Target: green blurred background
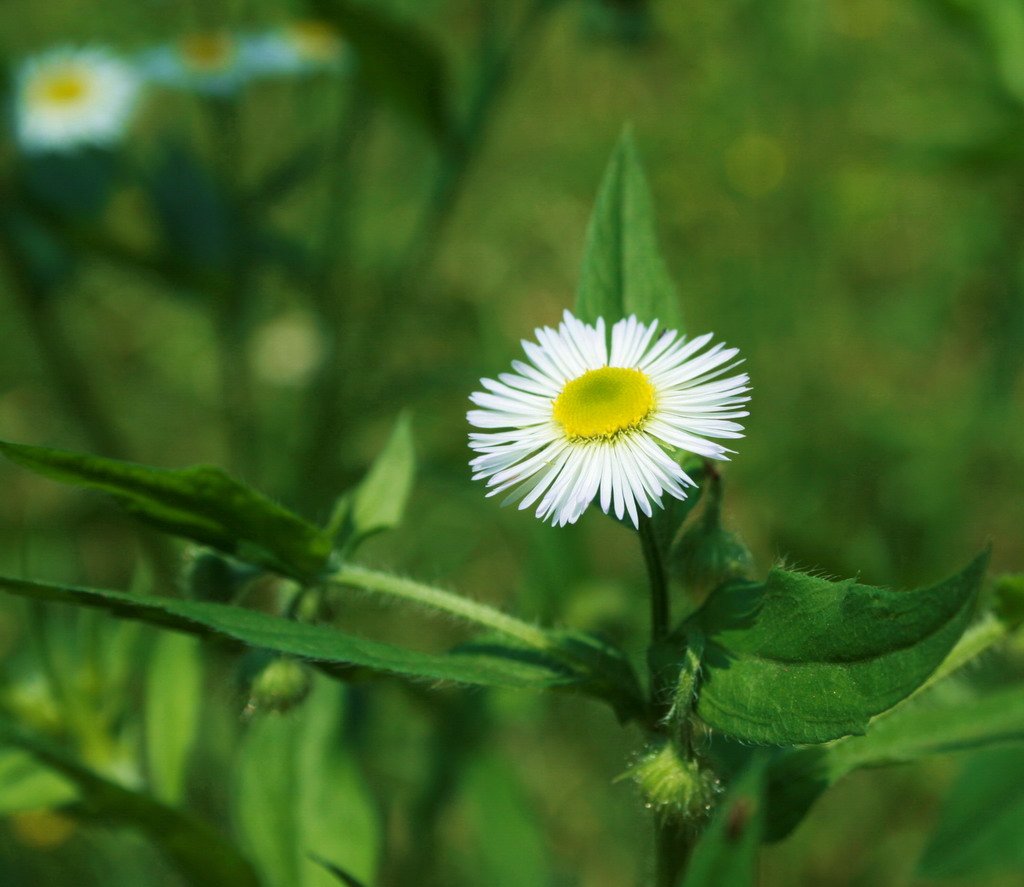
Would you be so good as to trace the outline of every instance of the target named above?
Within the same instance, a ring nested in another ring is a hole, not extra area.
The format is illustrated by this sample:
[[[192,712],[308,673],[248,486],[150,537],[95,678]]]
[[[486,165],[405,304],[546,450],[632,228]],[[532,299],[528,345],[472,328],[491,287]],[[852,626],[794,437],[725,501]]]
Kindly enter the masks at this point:
[[[727,516],[763,571],[778,561],[899,588],[948,576],[991,539],[995,571],[1020,569],[1024,320],[1024,6],[999,0],[724,0],[715,4],[562,2],[526,35],[483,119],[480,147],[443,212],[424,211],[444,174],[432,141],[385,102],[339,114],[350,88],[340,76],[251,84],[239,98],[232,174],[244,187],[294,155],[305,170],[266,214],[288,249],[324,251],[333,261],[295,276],[287,263],[258,266],[246,279],[247,329],[237,346],[253,376],[251,447],[242,461],[225,440],[215,328],[202,288],[165,279],[83,246],[76,275],[49,308],[131,458],[158,466],[217,463],[318,521],[375,455],[400,409],[414,412],[421,471],[403,530],[371,541],[363,560],[434,581],[541,621],[607,631],[641,655],[646,617],[642,564],[632,536],[596,512],[559,531],[525,513],[500,509],[468,478],[465,409],[480,376],[502,372],[537,325],[554,324],[572,303],[588,217],[604,165],[624,122],[631,120],[648,168],[666,259],[679,284],[689,332],[709,331],[742,350],[754,388],[747,436],[727,470]],[[394,884],[401,858],[436,857],[438,885],[633,884],[647,850],[647,822],[629,783],[613,783],[640,741],[585,700],[444,691],[447,720],[394,686],[354,690],[349,706],[368,705],[361,756],[369,807],[379,810]],[[851,778],[828,796],[794,838],[764,854],[763,885],[926,884],[912,874],[953,768],[944,763]],[[139,580],[134,526],[102,500],[61,488],[0,464],[0,569],[9,574],[121,589]],[[297,3],[147,0],[134,4],[7,0],[0,9],[0,51],[10,62],[58,43],[101,43],[130,52],[198,28],[263,28],[307,14]],[[0,438],[96,452],[95,442],[62,402],[20,301],[0,284]],[[0,861],[27,884],[147,883],[160,864],[121,832],[78,830],[49,842],[13,818],[0,831]],[[515,31],[527,3],[396,0],[378,5],[412,21],[440,47],[450,67],[452,103],[470,115],[479,59]],[[219,122],[187,95],[153,90],[123,151],[133,165],[152,169],[171,140],[216,163]],[[376,609],[357,601],[346,618],[363,630],[436,648],[462,637],[454,627]],[[102,229],[144,251],[158,239],[142,186],[128,182],[105,208]],[[20,687],[36,673],[23,609],[3,603],[0,636],[6,687]],[[444,760],[467,763],[466,777],[450,776],[426,850],[416,836],[426,786]],[[323,384],[338,408],[324,419],[333,465],[311,461],[304,442]],[[1017,874],[961,880],[958,884],[1014,884]],[[324,302],[337,326],[323,328]]]

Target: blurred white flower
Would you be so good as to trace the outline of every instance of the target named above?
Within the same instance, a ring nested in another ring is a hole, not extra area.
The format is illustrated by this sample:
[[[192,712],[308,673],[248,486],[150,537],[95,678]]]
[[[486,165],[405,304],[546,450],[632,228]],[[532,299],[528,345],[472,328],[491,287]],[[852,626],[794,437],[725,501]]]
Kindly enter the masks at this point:
[[[140,93],[142,82],[135,68],[105,49],[64,47],[51,50],[25,60],[16,72],[15,125],[16,139],[23,149],[32,152],[69,150],[86,145],[106,145],[116,142],[124,132]]]
[[[249,36],[244,42],[245,67],[253,76],[282,75],[313,72],[326,69],[335,70],[341,67],[346,54],[346,45],[338,31],[329,23],[313,19],[296,21],[266,32]]]
[[[243,42],[230,33],[225,31],[212,31],[185,35],[171,43],[154,47],[139,54],[138,63],[144,76],[156,83],[212,95],[228,95],[238,90],[245,78],[246,73],[243,61]]]
[[[269,320],[256,331],[251,346],[251,357],[256,371],[261,378],[269,383],[285,387],[297,387],[306,383],[322,362],[326,347],[323,333],[312,315],[304,311],[295,310],[277,316]]]
[[[566,312],[558,329],[536,329],[537,343],[522,342],[530,364],[513,361],[514,373],[501,374],[498,381],[481,379],[486,392],[475,392],[470,399],[481,409],[469,411],[468,420],[473,427],[504,430],[470,434],[470,447],[480,454],[471,460],[475,479],[487,478],[490,496],[511,488],[506,503],[522,499],[520,509],[539,501],[536,516],[560,526],[575,522],[596,497],[606,514],[611,508],[620,520],[627,512],[634,526],[639,526],[638,511],[650,516],[664,493],[685,499],[687,486],[696,485],[668,452],[677,449],[716,459],[727,459],[730,451],[706,438],[742,438],[742,425],[730,420],[745,417],[749,376],[745,373],[718,378],[736,365],[737,350],[718,344],[698,355],[712,339],[711,333],[689,340],[670,330],[654,338],[657,322],[645,325],[632,316],[613,325],[609,350],[603,318],[591,327]]]

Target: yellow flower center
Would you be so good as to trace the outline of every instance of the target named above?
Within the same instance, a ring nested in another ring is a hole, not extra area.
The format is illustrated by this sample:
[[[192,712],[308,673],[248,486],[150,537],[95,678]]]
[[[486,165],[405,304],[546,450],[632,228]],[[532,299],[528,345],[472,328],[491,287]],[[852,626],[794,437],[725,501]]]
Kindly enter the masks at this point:
[[[202,72],[212,72],[226,67],[232,58],[233,46],[229,35],[217,33],[195,34],[182,38],[179,45],[181,54],[187,64],[195,70]]]
[[[289,27],[289,35],[295,49],[302,56],[316,60],[324,60],[333,57],[339,50],[341,43],[339,34],[332,26],[325,22],[314,20],[296,22]]]
[[[74,104],[84,98],[88,91],[88,81],[81,71],[71,68],[67,68],[42,78],[33,90],[34,98],[37,102],[46,104],[67,105]]]
[[[614,367],[605,367],[589,371],[567,383],[554,403],[553,414],[568,438],[588,440],[612,437],[622,432],[639,428],[655,407],[655,391],[646,375],[637,369]]]

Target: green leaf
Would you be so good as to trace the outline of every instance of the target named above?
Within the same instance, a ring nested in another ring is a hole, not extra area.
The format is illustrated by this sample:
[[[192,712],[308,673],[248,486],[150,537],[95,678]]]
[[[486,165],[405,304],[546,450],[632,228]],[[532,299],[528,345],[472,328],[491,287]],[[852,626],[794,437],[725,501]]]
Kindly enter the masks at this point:
[[[550,882],[550,867],[545,836],[516,768],[511,766],[507,758],[495,749],[473,759],[463,777],[463,793],[467,807],[468,821],[473,829],[472,866],[476,883],[496,887],[540,887]]]
[[[447,144],[454,134],[450,119],[446,65],[438,47],[415,27],[368,3],[351,2],[347,0],[312,0],[312,6],[318,14],[337,25],[354,50],[357,58],[357,76],[361,76],[370,89],[440,143]]]
[[[327,530],[340,549],[349,553],[364,540],[373,534],[393,528],[400,523],[412,487],[415,470],[415,457],[410,416],[404,414],[399,417],[388,441],[367,474],[355,489],[345,494],[336,506]]]
[[[149,189],[156,217],[167,245],[172,252],[191,267],[207,270],[224,268],[233,256],[235,246],[232,230],[238,223],[227,196],[204,164],[188,148],[171,142],[163,148],[163,155],[150,178]]]
[[[314,863],[322,867],[334,877],[336,882],[341,884],[345,887],[366,887],[363,883],[350,874],[339,867],[311,854],[310,857]]]
[[[653,208],[649,189],[631,129],[627,128],[620,138],[605,172],[588,228],[575,311],[578,317],[592,323],[602,316],[608,324],[634,313],[643,322],[660,321],[664,328],[682,331],[682,316],[677,292],[658,249]]]
[[[412,677],[490,686],[541,688],[584,684],[592,677],[581,669],[575,671],[554,656],[527,649],[494,643],[482,644],[445,654],[418,652],[351,635],[331,627],[297,622],[246,609],[216,603],[138,596],[118,592],[52,585],[0,577],[0,588],[20,596],[100,608],[117,615],[201,636],[212,636],[314,660],[328,669],[332,666],[359,666],[375,671]]]
[[[1024,871],[1024,793],[1019,789],[1024,782],[1024,745],[987,750],[969,758],[952,787],[941,812],[937,826],[919,864],[920,875],[927,878],[970,877],[972,883],[1004,869]]]
[[[22,171],[28,197],[46,210],[63,216],[86,221],[99,215],[107,203],[119,173],[116,155],[105,149],[93,147],[69,152],[52,152],[29,155],[22,160]]]
[[[0,716],[0,743],[16,747],[28,752],[38,761],[77,787],[83,799],[83,806],[67,808],[68,812],[138,829],[153,843],[194,887],[259,887],[259,881],[250,863],[209,825],[141,794],[120,786],[86,767],[48,738],[28,731]]]
[[[764,789],[766,757],[756,753],[717,806],[712,821],[696,845],[681,887],[718,887],[725,884],[731,887],[743,887],[754,884],[758,850],[761,842],[765,819]]]
[[[848,734],[865,733],[870,719],[913,693],[940,664],[959,639],[971,617],[989,556],[984,552],[961,573],[932,588],[900,593],[860,585],[851,580],[835,582],[797,573],[774,569],[764,584],[735,581],[720,587],[685,625],[686,631],[706,636],[697,712],[708,724],[728,734],[750,742],[784,745],[824,742]]]
[[[930,756],[981,749],[994,744],[1024,740],[1024,687],[1017,686],[992,693],[959,705],[927,705],[917,701],[875,719],[864,736],[851,736],[825,746],[789,751],[779,756],[772,766],[770,796],[772,810],[768,840],[778,840],[789,834],[825,790],[847,774],[857,769],[912,762]]]
[[[334,887],[337,883],[332,867],[370,884],[375,880],[381,829],[376,805],[360,776],[356,761],[344,743],[342,734],[344,711],[340,687],[320,677],[306,702],[285,715],[256,716],[239,748],[234,790],[234,817],[250,851],[265,878],[267,887]]]
[[[154,639],[150,652],[146,682],[144,719],[146,759],[150,785],[155,795],[161,800],[171,804],[179,804],[182,799],[188,758],[196,735],[203,690],[203,678],[198,646],[194,638],[172,633],[160,633]]]
[[[76,274],[79,258],[53,229],[51,224],[11,202],[6,206],[0,207],[0,256],[14,274],[34,299],[47,298],[58,293]]]
[[[16,748],[0,749],[0,816],[27,810],[56,807],[70,802],[77,798],[78,793],[73,783],[38,762],[31,754]]]
[[[592,676],[583,689],[590,695],[603,699],[611,704],[620,722],[626,723],[632,720],[643,720],[647,713],[647,702],[637,674],[626,653],[614,644],[595,634],[580,632],[561,632],[553,635],[561,651],[572,660],[580,664]]]
[[[196,466],[173,471],[67,451],[0,442],[0,452],[13,461],[37,473],[62,482],[111,493],[123,508],[162,530],[213,547],[235,557],[304,582],[315,580],[323,572],[331,551],[331,541],[315,527],[213,466]]]

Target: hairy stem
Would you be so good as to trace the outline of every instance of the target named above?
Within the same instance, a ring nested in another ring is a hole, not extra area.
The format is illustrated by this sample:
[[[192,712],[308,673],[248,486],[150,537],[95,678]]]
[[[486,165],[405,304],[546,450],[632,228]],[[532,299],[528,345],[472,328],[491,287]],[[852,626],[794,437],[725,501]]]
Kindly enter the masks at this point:
[[[671,617],[668,584],[663,555],[655,534],[651,519],[641,517],[639,534],[649,582],[651,611],[651,643],[647,656],[650,673],[650,729],[670,742],[677,741],[682,737],[673,736],[672,709],[674,699],[679,697],[678,689],[671,686],[670,681],[677,680],[666,656],[666,650]],[[654,816],[656,869],[654,887],[676,887],[689,857],[694,837],[687,823],[676,817],[655,809]],[[696,662],[691,660],[691,689],[696,673]],[[691,701],[685,689],[683,695],[687,709]],[[688,739],[683,745],[689,746]]]
[[[329,578],[331,584],[354,587],[385,594],[423,604],[516,638],[537,649],[545,650],[552,649],[554,645],[545,631],[489,606],[429,585],[355,565],[344,565]]]

